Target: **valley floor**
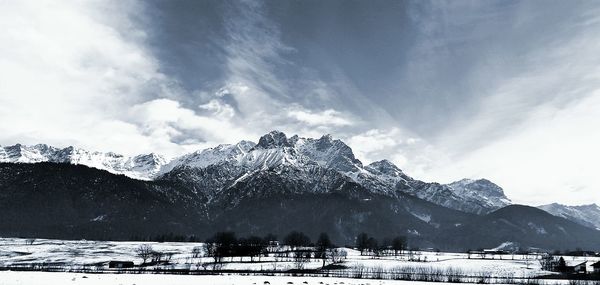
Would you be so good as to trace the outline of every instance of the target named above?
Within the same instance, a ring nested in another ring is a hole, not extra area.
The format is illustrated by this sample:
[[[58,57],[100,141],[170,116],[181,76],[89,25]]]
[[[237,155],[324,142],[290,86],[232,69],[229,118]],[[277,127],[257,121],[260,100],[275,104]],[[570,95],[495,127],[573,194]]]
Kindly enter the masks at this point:
[[[85,285],[134,285],[138,284],[151,285],[196,285],[200,284],[221,285],[289,285],[293,284],[304,285],[400,285],[417,284],[422,285],[445,284],[465,284],[463,283],[447,283],[383,280],[373,280],[342,278],[308,277],[273,276],[244,276],[230,275],[220,276],[210,275],[200,276],[178,275],[156,274],[91,274],[56,272],[26,272],[0,271],[0,285],[37,285],[60,284]],[[569,281],[550,280],[546,280],[534,284],[569,284]]]
[[[553,273],[542,270],[537,255],[488,255],[484,258],[463,253],[434,252],[420,251],[395,257],[391,256],[376,257],[360,255],[358,251],[346,247],[347,258],[339,264],[344,268],[329,271],[330,275],[312,274],[319,276],[356,277],[359,272],[363,278],[374,279],[350,279],[326,277],[292,277],[287,270],[296,269],[297,265],[292,258],[271,256],[252,261],[247,257],[226,258],[220,269],[248,273],[252,276],[216,275],[204,275],[213,268],[212,257],[193,257],[193,248],[201,247],[202,243],[81,241],[41,239],[31,240],[15,238],[0,238],[0,267],[4,269],[44,270],[44,268],[62,271],[87,272],[83,273],[16,271],[0,271],[0,285],[9,284],[182,284],[262,284],[266,281],[273,284],[410,284],[415,281],[376,280],[380,279],[395,279],[408,280],[393,274],[401,274],[408,272],[419,274],[456,274],[462,276],[461,282],[477,282],[483,277],[494,283],[503,283],[508,280],[514,283],[519,279],[551,274]],[[170,253],[172,257],[169,264],[142,267],[147,273],[157,269],[169,271],[190,270],[200,275],[135,274],[111,274],[117,271],[108,268],[108,261],[132,261],[137,266],[128,273],[137,272],[142,261],[136,254],[136,248],[143,244],[152,246],[153,250]],[[596,257],[564,257],[570,263],[588,261],[588,266],[600,259]],[[303,265],[303,269],[319,269],[322,265],[322,259],[312,259]],[[265,272],[269,272],[284,276],[259,276]],[[547,280],[542,284],[552,284],[557,282]],[[450,279],[442,277],[446,282]],[[89,272],[104,273],[95,274]]]

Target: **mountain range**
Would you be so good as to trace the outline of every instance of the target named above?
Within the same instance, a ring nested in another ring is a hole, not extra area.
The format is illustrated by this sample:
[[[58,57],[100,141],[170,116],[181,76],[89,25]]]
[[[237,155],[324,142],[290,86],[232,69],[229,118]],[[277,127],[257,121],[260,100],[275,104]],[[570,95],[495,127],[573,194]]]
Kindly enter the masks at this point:
[[[575,206],[569,206],[556,203],[545,205],[539,206],[537,207],[541,209],[556,216],[564,218],[575,222],[588,227],[593,228],[600,230],[600,206],[594,204]]]
[[[414,179],[408,176],[388,160],[377,161],[367,165],[356,159],[350,147],[340,140],[334,140],[329,134],[318,139],[294,137],[287,138],[283,132],[273,131],[261,137],[258,143],[243,141],[236,144],[225,144],[184,155],[168,161],[159,154],[144,154],[128,157],[110,152],[104,153],[69,147],[61,149],[43,144],[28,146],[19,144],[0,148],[0,162],[21,163],[51,162],[83,165],[142,180],[153,180],[165,175],[172,176],[179,172],[188,172],[181,179],[191,181],[198,180],[193,175],[194,170],[204,170],[218,167],[222,168],[223,177],[200,183],[213,183],[212,187],[216,190],[225,186],[222,182],[230,180],[241,181],[262,170],[280,167],[287,167],[301,170],[306,173],[312,169],[321,168],[331,169],[375,193],[391,196],[400,191],[446,207],[470,213],[481,214],[509,205],[511,201],[504,195],[502,188],[485,179],[476,180],[466,179],[449,184],[429,183]]]
[[[45,145],[0,147],[0,214],[7,218],[0,222],[0,235],[42,235],[50,237],[120,239],[170,232],[201,236],[220,230],[234,230],[242,234],[265,234],[270,232],[282,235],[291,230],[301,230],[314,235],[327,230],[338,243],[350,244],[358,232],[365,231],[379,236],[406,235],[415,246],[461,249],[477,247],[493,247],[508,241],[530,246],[565,249],[570,247],[597,248],[600,232],[572,221],[573,215],[554,216],[533,207],[513,205],[500,187],[485,179],[473,180],[465,179],[449,184],[424,182],[410,177],[388,160],[384,160],[365,165],[355,157],[350,146],[327,135],[317,139],[294,136],[288,138],[283,132],[273,131],[261,137],[257,143],[247,141],[201,150],[168,160],[159,155],[151,154],[128,157],[112,153],[92,152],[72,147],[61,149]]]

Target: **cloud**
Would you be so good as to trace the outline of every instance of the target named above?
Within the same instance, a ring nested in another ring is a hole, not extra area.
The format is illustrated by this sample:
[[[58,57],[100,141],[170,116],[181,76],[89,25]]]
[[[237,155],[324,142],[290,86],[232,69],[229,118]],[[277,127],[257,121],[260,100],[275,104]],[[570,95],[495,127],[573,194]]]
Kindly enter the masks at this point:
[[[393,129],[388,131],[384,131],[377,129],[373,129],[363,133],[351,137],[348,143],[354,146],[353,150],[359,154],[359,156],[368,157],[368,154],[382,150],[391,147],[395,147],[402,143],[395,138],[399,131],[397,129]]]
[[[77,2],[29,1],[3,1],[0,5],[0,24],[3,28],[0,38],[0,74],[4,79],[0,87],[0,120],[1,144],[24,143],[28,144],[45,143],[61,146],[73,145],[98,150],[132,154],[143,152],[159,152],[170,156],[221,142],[231,142],[249,136],[229,121],[235,114],[235,109],[221,100],[210,99],[195,110],[183,107],[178,99],[190,96],[180,89],[176,80],[160,72],[160,64],[147,47],[146,32],[131,20],[144,11],[144,6],[137,2],[116,2],[94,1]]]
[[[391,161],[409,175],[417,177],[423,177],[436,162],[445,161],[446,157],[435,148],[413,134],[398,128],[391,128],[387,129],[371,129],[364,132],[351,135],[345,140],[352,149],[356,157],[360,159],[363,163],[370,163],[377,160],[386,159]]]
[[[129,154],[151,151],[173,155],[221,143],[233,143],[242,139],[253,139],[273,129],[316,138],[327,132],[345,140],[364,163],[385,158],[393,160],[410,175],[424,180],[448,182],[465,177],[485,177],[499,183],[514,200],[531,203],[553,199],[575,203],[596,197],[592,187],[599,183],[591,172],[598,157],[596,131],[598,127],[598,91],[600,87],[600,21],[598,5],[583,2],[540,5],[536,2],[503,3],[457,2],[409,2],[406,19],[379,21],[390,17],[372,18],[365,30],[381,29],[387,37],[396,33],[393,23],[401,23],[409,37],[376,39],[367,45],[357,44],[358,39],[344,33],[349,26],[337,20],[322,34],[302,29],[289,29],[294,20],[278,22],[286,9],[270,9],[274,2],[244,1],[219,5],[219,17],[207,17],[207,22],[218,21],[224,32],[206,48],[192,43],[199,53],[214,54],[219,67],[212,82],[182,87],[174,74],[165,74],[164,63],[157,56],[161,49],[152,38],[154,31],[150,21],[147,3],[134,1],[0,1],[0,79],[0,144],[47,143],[63,146],[70,145]],[[362,68],[361,63],[370,63],[357,73],[345,68]],[[350,43],[340,52],[339,41]],[[381,41],[398,49],[378,46]],[[353,64],[342,63],[363,56]],[[291,46],[297,40],[308,44]]]
[[[558,109],[551,104],[545,104],[532,113],[526,123],[515,129],[508,136],[466,154],[461,158],[452,161],[452,167],[444,166],[433,170],[429,175],[437,176],[449,180],[462,175],[468,174],[474,177],[486,177],[504,187],[506,193],[520,203],[539,204],[557,202],[572,204],[581,204],[596,201],[597,193],[596,186],[600,181],[596,172],[597,164],[600,159],[600,153],[597,149],[600,144],[600,135],[595,130],[600,129],[600,117],[597,111],[600,107],[600,88],[590,96],[565,108]]]
[[[38,143],[43,142],[61,144],[71,143],[96,149],[111,150],[126,152],[145,150],[150,148],[136,128],[121,118],[128,106],[155,96],[166,96],[168,92],[168,79],[158,71],[158,64],[142,45],[146,34],[135,27],[129,20],[132,12],[142,10],[134,1],[124,5],[116,5],[112,2],[1,1],[0,6],[0,24],[3,28],[0,34],[0,75],[3,79],[0,89],[0,104],[3,108],[0,116],[2,137],[0,143]],[[103,133],[107,125],[115,126],[113,130]],[[120,31],[126,28],[128,32],[126,38]]]
[[[159,141],[172,141],[179,142],[179,145],[188,149],[196,149],[210,147],[223,142],[235,142],[247,138],[252,135],[245,131],[243,126],[239,126],[230,120],[233,116],[234,112],[231,107],[216,100],[213,100],[206,104],[199,106],[199,110],[206,110],[211,112],[205,115],[200,115],[194,110],[182,107],[179,102],[169,99],[162,98],[150,101],[130,107],[130,120],[141,126],[147,136],[151,139]]]
[[[315,110],[289,100],[288,82],[278,76],[277,66],[291,64],[284,59],[284,54],[294,50],[281,43],[277,26],[266,17],[261,3],[250,2],[230,7],[231,18],[226,19],[227,41],[224,45],[227,56],[224,63],[227,71],[218,90],[193,90],[189,92],[179,87],[177,80],[161,72],[161,65],[148,46],[146,30],[131,19],[143,17],[145,6],[138,2],[18,2],[1,2],[0,21],[5,31],[0,36],[0,74],[4,79],[0,87],[0,120],[9,123],[0,125],[2,133],[1,144],[25,143],[48,143],[60,146],[75,145],[91,149],[131,154],[142,152],[156,152],[173,155],[220,143],[233,143],[242,139],[254,139],[272,129],[280,129],[290,133],[320,134],[352,125],[350,117],[334,109]],[[327,88],[324,84],[318,83],[317,93],[324,99]]]
[[[328,109],[321,112],[315,112],[307,110],[302,110],[292,109],[288,111],[288,116],[298,121],[306,124],[312,126],[324,126],[328,125],[335,126],[349,126],[353,124],[349,119],[344,118],[342,113],[332,109]]]
[[[465,82],[471,86],[462,93],[472,94],[459,101],[462,105],[446,114],[444,125],[433,135],[427,135],[429,143],[446,155],[448,159],[434,160],[422,177],[426,179],[447,182],[466,176],[473,178],[486,177],[504,187],[507,194],[518,202],[531,204],[555,202],[576,203],[600,202],[593,190],[598,181],[587,169],[593,168],[600,154],[595,146],[597,140],[594,130],[598,128],[599,113],[593,110],[597,106],[600,87],[600,57],[597,52],[600,47],[600,25],[597,5],[563,5],[559,3],[544,6],[521,3],[496,7],[477,3],[466,5],[449,2],[436,7],[429,16],[444,15],[438,18],[423,18],[419,20],[427,22],[421,45],[414,50],[416,67],[419,60],[440,66],[449,60],[445,57],[462,57],[461,71],[468,70],[458,84]],[[552,34],[539,33],[540,27],[553,31]],[[467,53],[469,57],[460,55],[476,46],[477,51]],[[514,19],[512,26],[506,26],[506,18]],[[458,44],[469,43],[468,47],[454,48]],[[572,188],[581,192],[573,196]],[[502,37],[490,37],[490,31],[497,35]],[[412,74],[423,74],[414,69]]]
[[[225,119],[229,119],[234,117],[235,115],[235,110],[229,105],[214,99],[209,101],[209,102],[205,104],[199,105],[199,108],[207,111],[214,116],[218,118]]]

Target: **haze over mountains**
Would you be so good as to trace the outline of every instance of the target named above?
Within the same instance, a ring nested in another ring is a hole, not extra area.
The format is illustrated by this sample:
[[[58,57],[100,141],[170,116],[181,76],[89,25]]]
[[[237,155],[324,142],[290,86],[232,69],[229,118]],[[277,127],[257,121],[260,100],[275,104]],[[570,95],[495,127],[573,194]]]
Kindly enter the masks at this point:
[[[234,230],[241,233],[278,233],[299,229],[314,234],[327,229],[339,243],[350,243],[358,232],[365,231],[384,236],[407,235],[414,245],[458,249],[474,246],[491,248],[509,240],[526,246],[540,246],[563,249],[576,246],[587,248],[598,247],[600,232],[590,228],[592,215],[566,215],[555,212],[556,217],[534,208],[525,206],[513,206],[500,187],[485,179],[474,180],[466,179],[448,184],[430,183],[411,178],[387,159],[363,165],[346,144],[327,135],[317,139],[294,136],[288,138],[283,132],[273,131],[261,137],[257,143],[247,141],[196,151],[168,161],[158,155],[152,154],[127,157],[112,153],[91,152],[71,147],[60,149],[44,145],[0,147],[0,208],[7,219],[1,224],[0,234],[33,235],[37,233],[49,236],[127,239],[132,236],[144,236],[168,231],[202,236],[217,230]]]

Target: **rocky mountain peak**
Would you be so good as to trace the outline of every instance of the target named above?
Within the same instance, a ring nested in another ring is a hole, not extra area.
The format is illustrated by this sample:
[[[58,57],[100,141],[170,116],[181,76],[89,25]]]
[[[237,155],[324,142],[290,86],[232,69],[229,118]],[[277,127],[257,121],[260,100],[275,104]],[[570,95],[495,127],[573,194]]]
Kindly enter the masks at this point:
[[[394,176],[400,176],[404,174],[401,169],[400,169],[394,164],[388,160],[387,159],[383,159],[383,160],[373,162],[366,167],[368,167],[375,170],[380,173],[382,174]]]
[[[504,196],[504,193],[502,188],[490,181],[486,179],[464,179],[457,181],[448,185],[460,192],[463,191],[477,192],[484,193],[489,195]]]
[[[153,153],[149,153],[151,154],[144,154],[133,157],[133,160],[134,164],[140,164],[158,166],[166,164],[166,160],[163,156]]]
[[[285,134],[285,133],[275,130],[264,135],[260,138],[258,144],[254,147],[258,148],[267,149],[281,147],[291,147],[292,145]]]
[[[249,151],[254,147],[256,146],[256,143],[251,141],[243,140],[236,144],[236,147],[240,150],[244,152],[248,152]]]
[[[0,162],[32,163],[46,161],[75,164],[81,164],[115,173],[123,174],[136,179],[151,180],[172,173],[171,177],[182,177],[190,183],[199,183],[205,187],[216,189],[230,183],[235,183],[262,173],[278,173],[280,179],[288,179],[302,183],[316,179],[329,180],[339,176],[357,183],[371,192],[385,195],[396,196],[401,192],[447,207],[473,213],[485,213],[509,204],[510,200],[505,197],[501,188],[486,179],[474,180],[466,179],[445,185],[420,181],[407,176],[398,167],[388,160],[377,161],[365,166],[355,156],[351,147],[330,135],[324,135],[319,138],[305,138],[295,135],[288,138],[284,132],[272,131],[260,137],[257,144],[250,141],[241,141],[235,144],[224,144],[186,154],[167,162],[163,157],[153,153],[134,156],[124,156],[109,152],[94,152],[72,147],[58,149],[46,146],[18,146],[0,148]],[[313,177],[315,173],[328,173],[327,177]],[[204,177],[214,173],[214,177]],[[199,172],[193,169],[204,169]]]
[[[538,208],[543,210],[553,215],[568,219],[579,224],[592,228],[600,230],[600,207],[595,204],[591,204],[575,206],[570,206],[557,203],[553,203],[546,205],[538,206]]]

